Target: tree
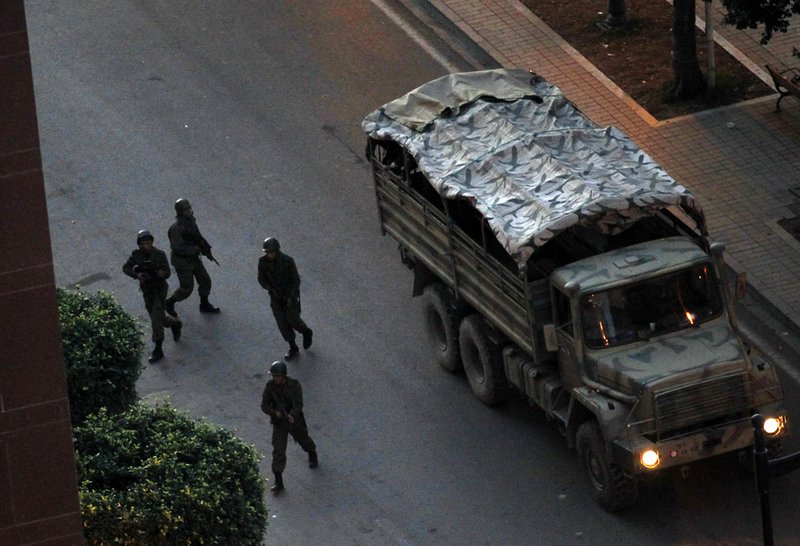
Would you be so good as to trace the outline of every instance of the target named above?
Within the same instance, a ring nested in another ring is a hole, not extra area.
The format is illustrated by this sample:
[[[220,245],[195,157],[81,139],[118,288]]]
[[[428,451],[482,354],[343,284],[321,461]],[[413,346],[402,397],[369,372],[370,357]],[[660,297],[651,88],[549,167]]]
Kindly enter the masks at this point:
[[[151,408],[137,403],[124,412],[113,416],[103,409],[89,416],[74,431],[82,519],[84,523],[86,543],[92,546],[119,544],[131,546],[214,545],[256,546],[261,544],[267,523],[267,510],[264,503],[264,480],[259,472],[258,463],[261,457],[253,447],[245,443],[223,428],[206,422],[195,421],[166,405]]]
[[[604,20],[604,24],[611,28],[623,26],[627,21],[627,15],[626,17],[627,9],[625,0],[608,0],[607,15],[606,19]]]
[[[673,48],[672,55],[674,79],[672,90],[672,97],[677,100],[687,100],[703,94],[707,86],[700,68],[696,46],[695,21],[695,0],[673,0]]]
[[[119,305],[111,294],[103,291],[91,295],[83,292],[58,288],[57,299],[67,380],[71,416],[73,425],[80,423],[85,417],[103,407],[114,413],[123,411],[137,401],[135,384],[142,370],[141,357],[144,345],[142,330],[136,320]]]
[[[165,405],[152,408],[137,403],[135,384],[141,372],[143,334],[135,318],[120,307],[111,294],[102,291],[91,295],[78,291],[58,289],[58,304],[74,437],[81,509],[86,541],[89,545],[168,546],[179,544],[260,545],[267,522],[267,511],[263,501],[264,483],[257,466],[261,457],[253,447],[244,443],[224,428],[204,422],[196,422]]]
[[[762,45],[768,43],[775,32],[786,32],[789,24],[789,18],[794,14],[800,14],[800,0],[774,0],[766,1],[744,0],[721,0],[727,11],[723,23],[731,25],[735,25],[737,29],[751,28],[756,29],[760,24],[764,25],[761,40]]]

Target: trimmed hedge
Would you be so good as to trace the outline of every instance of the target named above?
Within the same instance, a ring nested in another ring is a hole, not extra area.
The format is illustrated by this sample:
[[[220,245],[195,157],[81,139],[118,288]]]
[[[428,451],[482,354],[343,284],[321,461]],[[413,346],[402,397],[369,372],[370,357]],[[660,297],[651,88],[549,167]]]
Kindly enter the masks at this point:
[[[90,416],[74,431],[79,478],[81,482],[80,501],[87,545],[108,545],[115,544],[152,546],[209,544],[214,545],[261,545],[267,523],[267,512],[263,499],[265,482],[258,469],[259,453],[226,430],[203,421],[194,421],[165,404],[152,408],[138,404],[114,417],[104,410]]]
[[[142,370],[141,357],[144,347],[143,332],[137,321],[119,305],[110,293],[101,291],[91,295],[83,292],[58,288],[57,296],[72,422],[74,426],[104,406],[111,413],[121,412],[136,402],[137,398],[135,383]]]

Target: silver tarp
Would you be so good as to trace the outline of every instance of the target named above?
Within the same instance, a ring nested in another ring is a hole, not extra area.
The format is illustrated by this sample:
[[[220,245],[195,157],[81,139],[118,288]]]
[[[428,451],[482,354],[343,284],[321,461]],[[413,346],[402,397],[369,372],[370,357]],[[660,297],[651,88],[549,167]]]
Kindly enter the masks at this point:
[[[620,232],[640,218],[666,207],[682,208],[705,232],[702,210],[692,194],[668,175],[653,159],[615,127],[598,127],[563,96],[560,90],[540,77],[522,70],[499,69],[447,75],[424,85],[368,114],[361,127],[373,139],[395,141],[408,150],[435,189],[446,198],[466,198],[484,215],[501,244],[520,265],[526,262],[536,247],[543,245],[557,233],[579,223],[612,234]]]

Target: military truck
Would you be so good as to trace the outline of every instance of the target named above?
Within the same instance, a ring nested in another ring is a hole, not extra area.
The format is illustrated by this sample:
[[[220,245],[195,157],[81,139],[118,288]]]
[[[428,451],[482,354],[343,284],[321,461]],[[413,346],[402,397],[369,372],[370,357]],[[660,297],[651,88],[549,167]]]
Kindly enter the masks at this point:
[[[475,395],[486,404],[499,404],[516,390],[561,428],[571,449],[575,447],[597,502],[611,512],[635,504],[641,477],[669,468],[687,469],[692,462],[750,447],[754,438],[749,419],[756,411],[767,417],[767,435],[776,446],[789,429],[777,371],[743,339],[737,327],[734,299],[743,294],[744,278],[728,283],[722,244],[709,240],[702,209],[694,197],[617,128],[597,126],[545,79],[525,71],[500,69],[447,75],[424,85],[370,113],[363,121],[382,231],[398,241],[401,261],[413,271],[413,296],[423,296],[425,321],[436,359],[448,372],[463,370]]]

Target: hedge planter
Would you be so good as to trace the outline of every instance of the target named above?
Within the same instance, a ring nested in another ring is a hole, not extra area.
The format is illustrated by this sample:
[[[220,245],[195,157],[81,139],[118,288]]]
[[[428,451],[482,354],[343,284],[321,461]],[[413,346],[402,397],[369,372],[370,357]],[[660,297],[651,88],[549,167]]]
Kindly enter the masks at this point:
[[[74,426],[79,423],[88,415],[105,406],[111,414],[123,411],[137,401],[135,384],[142,370],[141,357],[144,345],[142,330],[135,318],[124,310],[109,293],[103,291],[91,295],[83,292],[58,288],[58,305],[72,421]]]
[[[166,405],[153,408],[137,405],[114,417],[103,409],[74,430],[82,513],[87,545],[119,544],[148,546],[171,545],[261,545],[267,522],[267,511],[263,501],[264,481],[258,470],[259,453],[226,430],[203,421],[195,421]]]

